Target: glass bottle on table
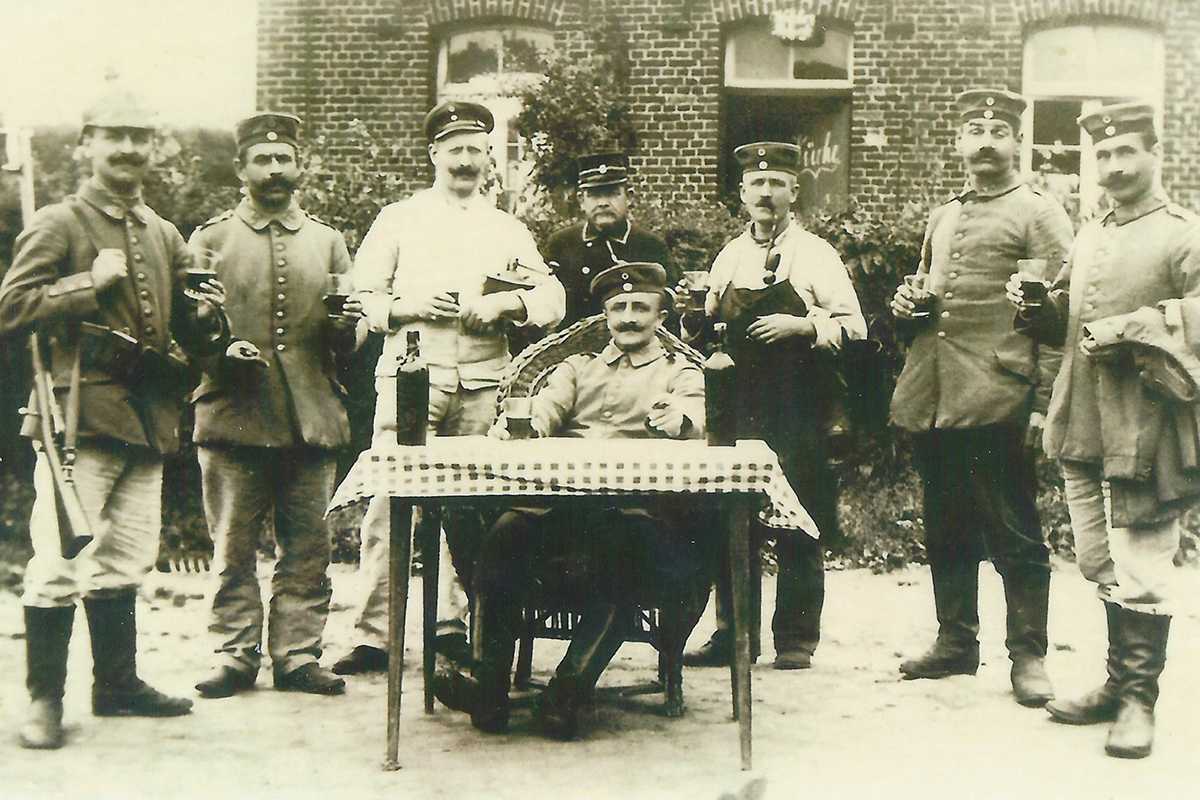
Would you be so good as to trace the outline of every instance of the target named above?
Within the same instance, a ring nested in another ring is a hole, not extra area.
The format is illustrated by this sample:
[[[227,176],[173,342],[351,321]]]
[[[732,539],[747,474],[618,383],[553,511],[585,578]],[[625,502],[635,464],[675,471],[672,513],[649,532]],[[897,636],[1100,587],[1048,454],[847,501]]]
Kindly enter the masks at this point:
[[[709,445],[720,446],[731,446],[736,443],[737,423],[737,379],[734,361],[726,351],[726,337],[727,327],[725,323],[717,323],[713,326],[716,337],[714,352],[706,359],[703,366],[705,391],[706,438]]]
[[[429,409],[430,384],[428,367],[420,356],[420,331],[409,330],[406,337],[407,353],[397,369],[396,384],[396,427],[397,445],[424,445],[426,441]]]

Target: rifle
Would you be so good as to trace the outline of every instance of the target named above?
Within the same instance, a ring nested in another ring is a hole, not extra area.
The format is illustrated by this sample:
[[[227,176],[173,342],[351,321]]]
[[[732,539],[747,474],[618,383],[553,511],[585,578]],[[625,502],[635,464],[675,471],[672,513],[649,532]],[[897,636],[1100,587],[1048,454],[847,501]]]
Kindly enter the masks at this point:
[[[76,490],[72,475],[75,458],[74,436],[78,419],[78,361],[73,371],[71,392],[68,411],[70,419],[65,423],[53,392],[53,382],[44,362],[38,334],[34,332],[30,338],[31,359],[33,371],[33,400],[36,407],[29,412],[38,418],[38,435],[33,445],[45,454],[51,472],[62,558],[72,559],[93,540],[91,527]]]

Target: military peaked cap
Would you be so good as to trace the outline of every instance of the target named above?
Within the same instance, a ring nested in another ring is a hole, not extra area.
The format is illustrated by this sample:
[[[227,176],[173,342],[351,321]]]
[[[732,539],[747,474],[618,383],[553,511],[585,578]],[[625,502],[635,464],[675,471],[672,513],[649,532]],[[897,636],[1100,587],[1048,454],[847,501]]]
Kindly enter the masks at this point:
[[[464,101],[448,101],[440,104],[428,112],[424,120],[423,126],[427,139],[431,142],[437,141],[448,135],[459,132],[490,133],[494,127],[494,118],[490,110],[481,104]]]
[[[581,189],[624,183],[628,182],[629,169],[627,155],[617,152],[607,152],[587,155],[577,158],[577,187]]]

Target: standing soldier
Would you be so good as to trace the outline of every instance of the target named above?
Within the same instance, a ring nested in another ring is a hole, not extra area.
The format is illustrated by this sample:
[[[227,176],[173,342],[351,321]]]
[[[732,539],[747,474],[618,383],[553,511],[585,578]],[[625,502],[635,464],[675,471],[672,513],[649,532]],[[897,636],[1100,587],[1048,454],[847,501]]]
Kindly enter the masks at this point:
[[[932,211],[925,235],[919,273],[899,287],[891,305],[900,327],[914,337],[892,400],[892,422],[913,434],[915,462],[923,480],[926,539],[939,631],[933,647],[926,654],[900,664],[905,679],[940,678],[955,674],[975,674],[979,664],[977,591],[979,561],[989,557],[1003,581],[1007,608],[1007,646],[1012,663],[1011,684],[1018,704],[1039,707],[1053,696],[1045,668],[1049,582],[1048,552],[1035,504],[1034,451],[1058,354],[1041,350],[1012,330],[1012,311],[1005,299],[1004,284],[1021,259],[1040,259],[1057,266],[1071,243],[1072,226],[1058,202],[1021,181],[1014,166],[1025,99],[999,88],[965,91],[955,99],[960,123],[955,143],[969,176],[963,192]]]
[[[624,153],[599,153],[578,158],[577,198],[585,219],[555,232],[546,244],[547,261],[566,290],[566,314],[561,325],[567,326],[584,317],[603,312],[601,305],[592,295],[588,286],[597,274],[619,262],[646,262],[662,264],[668,273],[668,286],[675,286],[679,276],[670,266],[667,246],[660,238],[634,224],[629,218],[630,196],[628,159]]]
[[[195,394],[195,438],[202,475],[205,513],[215,545],[218,578],[209,630],[218,640],[218,667],[195,687],[203,697],[225,697],[253,687],[260,664],[264,613],[256,569],[259,535],[266,522],[273,527],[279,553],[272,582],[268,644],[276,689],[340,695],[345,683],[317,665],[331,595],[327,574],[331,541],[323,516],[335,482],[336,449],[349,442],[349,425],[336,376],[335,353],[354,350],[356,318],[328,313],[322,297],[333,292],[331,275],[346,275],[351,263],[342,235],[300,209],[293,194],[301,175],[298,150],[299,118],[265,112],[240,121],[234,130],[238,154],[234,165],[247,193],[238,206],[206,222],[192,237],[192,246],[216,253],[218,273],[229,292],[228,312],[234,341],[223,356],[206,360],[203,380]]]
[[[514,217],[494,207],[479,191],[488,167],[493,116],[486,106],[449,100],[428,112],[423,124],[435,173],[433,186],[381,210],[355,257],[354,286],[363,293],[347,305],[347,312],[364,314],[371,330],[388,336],[376,370],[377,403],[374,426],[376,441],[395,440],[397,366],[404,356],[407,332],[419,332],[422,359],[428,364],[431,384],[428,425],[434,436],[485,435],[495,416],[495,398],[500,375],[510,359],[506,330],[508,325],[548,327],[559,323],[565,310],[562,285],[551,276],[528,229]],[[367,574],[368,588],[356,627],[359,643],[333,666],[335,673],[348,674],[386,669],[389,528],[386,497],[373,498],[363,521],[361,567]],[[460,587],[453,591],[449,570],[442,570],[440,611],[445,615],[437,626],[439,655],[462,661],[466,656],[466,603]],[[481,528],[466,514],[458,514],[445,525],[449,554],[459,575],[467,582]],[[531,288],[484,293],[488,275],[516,273]]]
[[[738,438],[762,438],[778,454],[784,474],[824,536],[836,534],[836,485],[827,458],[827,428],[835,379],[830,362],[846,341],[866,338],[866,325],[851,279],[832,245],[805,230],[791,213],[802,154],[797,145],[761,141],[739,147],[733,152],[743,171],[740,196],[752,219],[746,230],[723,248],[713,263],[705,309],[708,316],[728,324],[730,350],[738,377]],[[779,536],[775,545],[779,566],[776,606],[772,626],[776,655],[773,667],[783,670],[808,669],[820,637],[820,620],[824,597],[823,553],[819,542],[805,535]],[[726,581],[718,581],[718,631],[702,648],[685,655],[684,664],[706,666],[729,664],[732,655],[729,591]],[[760,542],[768,534],[761,526],[757,533]],[[753,627],[752,643],[757,644],[757,626]]]
[[[180,233],[145,204],[140,193],[154,148],[154,116],[132,95],[115,89],[84,114],[80,148],[93,172],[77,193],[39,211],[16,242],[14,262],[0,285],[0,334],[34,332],[45,341],[55,392],[66,408],[66,446],[78,439],[73,480],[96,539],[73,561],[62,558],[57,527],[54,488],[46,455],[38,454],[34,477],[36,496],[29,524],[34,553],[25,575],[24,595],[28,686],[33,704],[19,739],[26,748],[58,748],[63,743],[62,700],[76,600],[82,596],[91,637],[94,672],[92,706],[94,715],[174,716],[189,713],[192,701],[163,695],[142,681],[136,672],[136,589],[157,558],[160,534],[163,455],[176,451],[187,365],[175,342],[195,355],[221,351],[229,336],[222,311],[224,288],[213,279],[184,295],[183,274],[192,261]]]
[[[1173,393],[1179,371],[1195,376],[1200,316],[1200,219],[1169,201],[1160,182],[1161,154],[1153,106],[1134,103],[1103,107],[1078,120],[1094,142],[1099,181],[1116,207],[1081,230],[1068,264],[1055,283],[1048,301],[1040,304],[1020,291],[1020,275],[1009,283],[1010,299],[1020,308],[1018,326],[1045,341],[1064,342],[1063,363],[1053,388],[1044,439],[1046,454],[1060,459],[1079,568],[1094,583],[1105,606],[1108,629],[1107,682],[1083,697],[1053,700],[1045,708],[1056,721],[1080,725],[1113,722],[1105,747],[1108,755],[1138,759],[1151,753],[1159,676],[1164,668],[1172,608],[1173,561],[1180,543],[1179,513],[1200,494],[1193,388]],[[1161,369],[1174,359],[1179,356],[1183,370]],[[1144,352],[1159,353],[1143,362]],[[1134,346],[1147,349],[1133,357]]]

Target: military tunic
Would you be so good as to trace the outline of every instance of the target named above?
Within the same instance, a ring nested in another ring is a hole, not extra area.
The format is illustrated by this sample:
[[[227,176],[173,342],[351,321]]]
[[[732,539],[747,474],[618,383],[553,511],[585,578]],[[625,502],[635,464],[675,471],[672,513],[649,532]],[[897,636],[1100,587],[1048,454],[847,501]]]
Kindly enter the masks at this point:
[[[591,297],[590,282],[598,273],[620,261],[660,263],[667,271],[667,286],[675,286],[680,276],[679,271],[671,264],[668,248],[660,238],[626,220],[620,230],[611,234],[604,234],[594,229],[585,221],[557,230],[546,243],[546,261],[566,290],[566,313],[560,326],[565,327],[583,318],[603,311],[602,307]]]
[[[1035,503],[1036,487],[1032,456],[1023,445],[1030,412],[1047,408],[1048,386],[1060,359],[1054,348],[1040,347],[1014,330],[1012,309],[1003,289],[1022,258],[1045,258],[1049,271],[1062,262],[1071,242],[1072,224],[1055,199],[1030,186],[1017,182],[997,194],[983,195],[969,189],[932,211],[922,247],[922,270],[928,272],[927,286],[937,298],[931,319],[906,324],[915,334],[890,405],[894,424],[914,433],[915,461],[923,479],[926,544],[937,584],[948,571],[974,576],[979,561],[989,557],[1001,575],[1037,575],[1039,583],[1048,572],[1048,553]]]
[[[335,351],[354,349],[354,335],[337,340],[322,302],[329,273],[349,273],[351,261],[342,235],[293,204],[284,214],[271,218],[246,198],[236,208],[208,221],[192,236],[192,244],[216,251],[222,256],[216,270],[228,293],[227,308],[234,338],[254,343],[268,362],[266,369],[235,364],[224,358],[209,361],[201,384],[192,396],[196,406],[195,443],[202,445],[224,444],[269,447],[288,447],[302,444],[322,448],[337,448],[349,442],[349,423],[341,400],[345,393],[336,376]]]
[[[1174,560],[1180,541],[1179,512],[1200,493],[1200,473],[1184,463],[1182,442],[1191,441],[1190,453],[1195,451],[1195,411],[1165,402],[1147,388],[1133,361],[1095,359],[1083,355],[1078,348],[1087,324],[1146,308],[1160,309],[1160,302],[1177,298],[1200,299],[1200,218],[1157,193],[1129,206],[1120,206],[1082,228],[1052,296],[1058,309],[1068,295],[1067,312],[1057,320],[1065,335],[1063,364],[1055,382],[1044,435],[1046,453],[1061,460],[1079,570],[1097,585],[1102,599],[1142,613],[1169,614],[1173,612]],[[1196,333],[1184,331],[1194,350]],[[1140,465],[1152,466],[1144,475]]]
[[[334,486],[337,448],[349,442],[349,425],[336,375],[335,354],[355,348],[354,329],[334,329],[323,302],[329,273],[347,273],[352,265],[342,235],[293,204],[272,215],[245,197],[236,208],[208,221],[192,235],[192,245],[216,251],[221,258],[215,269],[228,294],[227,306],[233,338],[254,343],[268,363],[264,366],[240,363],[223,356],[206,359],[204,379],[195,393],[195,438],[202,473],[205,513],[215,545],[217,588],[213,595],[209,630],[214,639],[219,664],[252,675],[260,668],[265,615],[256,567],[259,533],[265,522],[273,529],[279,553],[271,586],[268,650],[277,674],[290,672],[320,658],[330,595],[327,575],[331,544],[323,516]]]
[[[182,273],[192,261],[180,233],[136,197],[116,197],[93,179],[85,183],[77,194],[40,210],[17,239],[13,264],[0,284],[0,333],[16,334],[38,329],[46,336],[56,396],[64,406],[77,355],[81,368],[79,442],[74,474],[78,494],[96,540],[72,561],[61,558],[51,474],[45,456],[38,454],[34,475],[36,495],[30,519],[30,532],[35,554],[26,571],[23,603],[34,608],[71,606],[80,595],[129,591],[138,585],[156,560],[161,529],[162,455],[178,449],[180,416],[186,385],[141,371],[137,375],[115,372],[113,362],[84,357],[79,322],[103,325],[133,338],[142,366],[176,349],[173,337],[194,356],[223,350],[228,332],[221,313],[202,325],[182,294]],[[95,288],[90,269],[100,250],[113,248],[125,253],[128,275],[100,292]]]

